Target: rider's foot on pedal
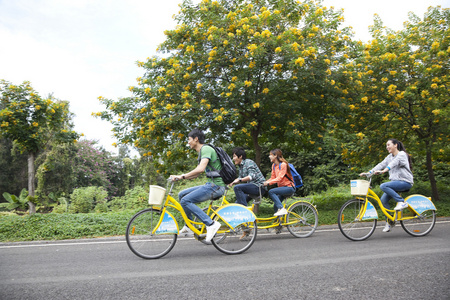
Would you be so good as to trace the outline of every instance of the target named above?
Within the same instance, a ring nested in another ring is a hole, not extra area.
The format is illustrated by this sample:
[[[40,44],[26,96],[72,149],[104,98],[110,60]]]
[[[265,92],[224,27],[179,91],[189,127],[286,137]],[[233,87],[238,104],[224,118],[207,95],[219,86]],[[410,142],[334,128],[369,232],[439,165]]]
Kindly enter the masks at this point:
[[[209,226],[206,226],[207,230],[206,238],[205,240],[206,242],[210,242],[215,235],[219,229],[221,225],[219,222],[215,221],[214,222],[214,223]]]
[[[185,226],[179,231],[179,235],[181,236],[190,237],[194,235],[194,233],[187,225],[183,225]]]
[[[386,224],[383,230],[383,232],[389,232],[391,228],[390,224],[386,222]]]
[[[280,209],[273,215],[275,216],[279,216],[286,215],[287,213],[287,211],[284,207]]]
[[[404,202],[398,202],[395,208],[393,209],[397,211],[402,210],[408,207],[408,203]]]

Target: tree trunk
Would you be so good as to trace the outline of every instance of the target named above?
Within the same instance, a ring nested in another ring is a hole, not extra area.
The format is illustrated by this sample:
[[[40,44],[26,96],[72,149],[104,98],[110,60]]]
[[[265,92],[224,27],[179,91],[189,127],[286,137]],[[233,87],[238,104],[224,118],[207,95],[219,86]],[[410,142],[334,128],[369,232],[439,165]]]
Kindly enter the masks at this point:
[[[35,153],[29,153],[28,158],[28,195],[34,197],[35,195],[35,169],[34,167]],[[28,202],[29,208],[29,214],[31,215],[35,213],[36,213],[36,209],[35,204],[30,201]]]
[[[437,183],[434,174],[433,166],[432,161],[431,147],[427,144],[426,149],[426,164],[432,192],[432,200],[434,201],[438,201],[440,200],[437,187]]]
[[[260,167],[262,155],[261,151],[261,147],[258,142],[259,131],[255,130],[252,130],[251,134],[254,150],[255,148],[255,163],[256,163],[258,167]]]

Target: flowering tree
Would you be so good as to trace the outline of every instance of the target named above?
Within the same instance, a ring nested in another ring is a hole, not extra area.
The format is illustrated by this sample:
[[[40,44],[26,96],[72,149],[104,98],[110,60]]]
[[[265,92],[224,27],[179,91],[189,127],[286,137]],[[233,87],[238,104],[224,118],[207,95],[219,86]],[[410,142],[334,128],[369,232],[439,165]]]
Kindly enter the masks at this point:
[[[384,27],[380,19],[376,18],[372,30],[373,40],[362,46],[354,61],[346,66],[344,76],[339,85],[345,103],[343,112],[345,121],[338,124],[338,126],[354,133],[353,137],[357,142],[354,148],[344,149],[344,157],[354,161],[364,157],[369,160],[374,157],[379,159],[386,154],[380,150],[388,138],[396,138],[404,141],[409,152],[413,154],[426,156],[426,165],[434,199],[439,200],[434,171],[440,161],[449,161],[449,113],[450,85],[450,10],[430,7],[422,20],[411,13],[402,31],[394,32]]]
[[[73,142],[79,137],[75,132],[71,130],[72,126],[69,122],[70,118],[67,102],[57,100],[51,97],[47,99],[42,99],[32,88],[29,82],[25,82],[21,85],[17,86],[10,83],[4,80],[0,80],[0,98],[1,102],[0,121],[0,136],[12,140],[22,152],[28,153],[28,188],[29,196],[34,197],[35,193],[35,172],[34,161],[37,154],[51,140],[62,142]],[[31,214],[35,213],[35,205],[30,200],[29,205]]]
[[[163,57],[154,57],[137,64],[145,69],[144,75],[138,79],[138,87],[129,87],[135,96],[115,101],[99,97],[108,110],[96,114],[112,122],[117,136],[123,142],[133,142],[135,146],[146,151],[143,155],[152,155],[159,161],[169,162],[172,166],[186,155],[185,134],[195,127],[206,129],[215,142],[248,146],[255,149],[257,164],[261,159],[261,144],[268,142],[275,146],[284,143],[292,149],[296,149],[313,144],[322,138],[327,107],[333,104],[333,73],[346,57],[343,53],[350,40],[348,28],[340,29],[343,19],[340,13],[322,6],[320,1],[268,0],[255,1],[245,0],[204,0],[197,6],[186,0],[181,5],[181,11],[175,18],[178,22],[177,29],[165,31],[167,38],[158,48]]]

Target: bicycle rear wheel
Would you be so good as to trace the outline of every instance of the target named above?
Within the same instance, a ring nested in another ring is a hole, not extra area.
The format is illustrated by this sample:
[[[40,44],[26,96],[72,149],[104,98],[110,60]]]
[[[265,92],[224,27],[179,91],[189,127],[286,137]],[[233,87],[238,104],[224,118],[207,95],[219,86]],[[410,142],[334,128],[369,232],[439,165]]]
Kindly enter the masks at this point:
[[[291,206],[288,212],[286,219],[287,223],[296,222],[287,226],[288,231],[293,235],[301,238],[308,237],[313,234],[317,227],[318,223],[318,217],[316,209],[308,202],[297,202]]]
[[[257,224],[255,220],[254,222],[241,224],[232,229],[226,225],[222,224],[214,238],[211,241],[215,248],[223,253],[231,255],[243,253],[251,247],[255,240],[257,235]]]
[[[353,199],[346,202],[341,208],[338,215],[338,222],[339,228],[342,234],[347,238],[354,241],[361,241],[366,239],[370,237],[373,233],[376,227],[377,221],[376,219],[360,220],[360,214],[365,204],[365,200],[359,199]]]
[[[138,256],[145,259],[156,259],[162,257],[171,251],[175,244],[177,239],[177,234],[169,233],[171,234],[152,234],[161,217],[161,211],[159,210],[150,208],[141,211],[134,215],[127,225],[126,234],[126,241],[131,251]]]
[[[436,220],[436,214],[434,210],[428,210],[419,215],[416,215],[410,219],[402,220],[400,221],[401,225],[406,232],[411,235],[417,237],[424,236],[430,232],[434,227]],[[408,217],[406,214],[409,212],[405,209],[403,213],[403,218]]]

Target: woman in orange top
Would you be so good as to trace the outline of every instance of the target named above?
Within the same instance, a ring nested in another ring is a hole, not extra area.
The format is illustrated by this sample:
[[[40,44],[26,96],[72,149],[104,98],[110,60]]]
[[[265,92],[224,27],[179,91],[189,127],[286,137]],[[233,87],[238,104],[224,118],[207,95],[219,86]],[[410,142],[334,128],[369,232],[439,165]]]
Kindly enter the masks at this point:
[[[268,195],[270,199],[274,202],[274,208],[275,212],[274,216],[279,216],[287,214],[287,210],[283,207],[282,202],[286,196],[292,195],[295,191],[293,180],[288,163],[283,157],[281,149],[275,149],[270,152],[269,157],[272,163],[272,169],[271,178],[264,182],[264,186],[275,184],[277,184],[277,187],[269,190]]]

